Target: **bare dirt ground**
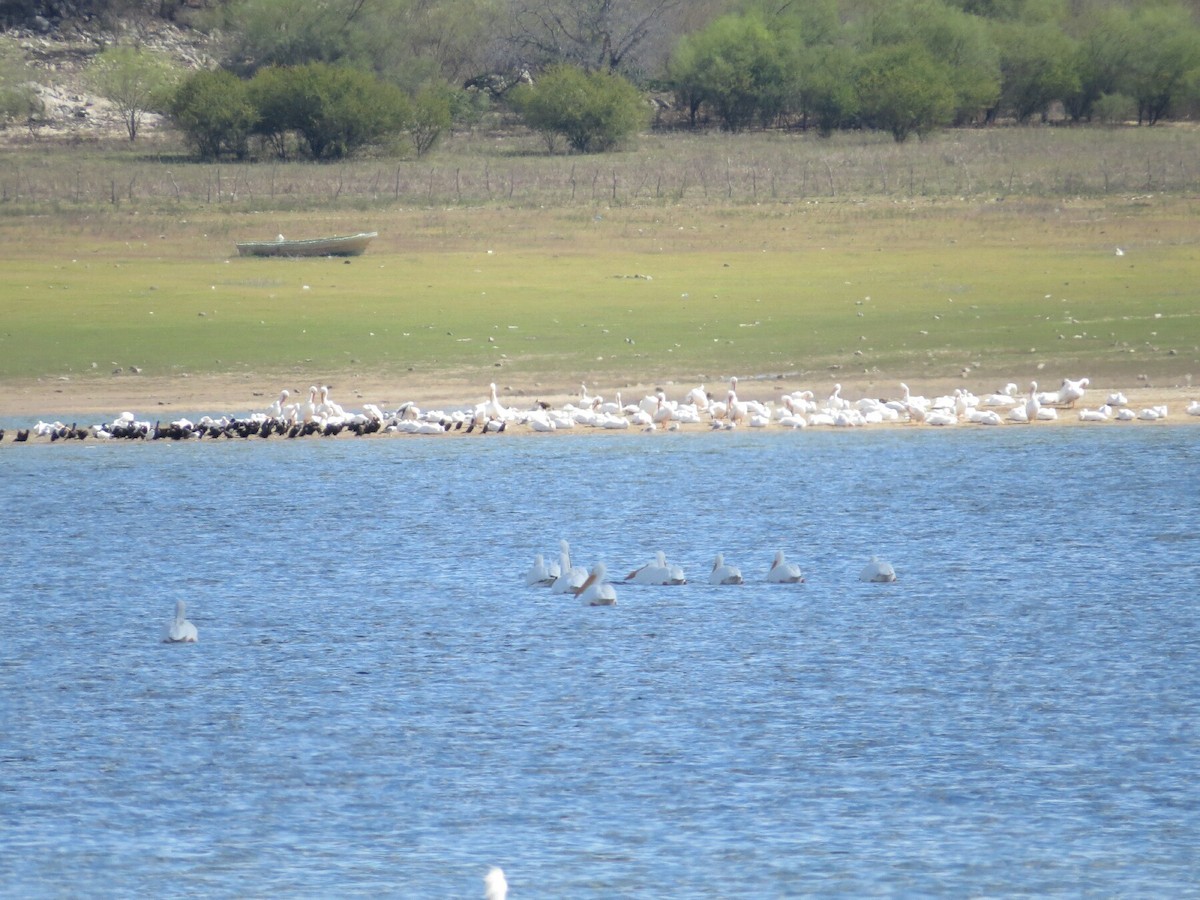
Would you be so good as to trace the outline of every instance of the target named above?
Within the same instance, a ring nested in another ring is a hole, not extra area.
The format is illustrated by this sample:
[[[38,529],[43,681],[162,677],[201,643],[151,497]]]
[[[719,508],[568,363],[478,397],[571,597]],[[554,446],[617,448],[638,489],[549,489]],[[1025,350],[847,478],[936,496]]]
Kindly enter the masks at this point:
[[[309,384],[282,383],[249,373],[158,378],[129,375],[76,379],[43,379],[5,383],[0,398],[0,418],[26,426],[38,421],[77,420],[80,425],[113,421],[123,411],[133,412],[139,419],[168,421],[186,415],[203,414],[241,416],[266,409],[283,387],[302,400]],[[459,409],[481,403],[489,397],[489,385],[410,375],[398,380],[364,376],[344,376],[331,382],[331,396],[347,409],[360,409],[364,403],[375,403],[387,411],[411,400],[423,409]],[[1165,405],[1170,411],[1165,423],[1200,424],[1200,417],[1184,413],[1190,401],[1200,399],[1200,388],[1155,387],[1105,383],[1095,378],[1077,409],[1099,407],[1112,392],[1124,392],[1132,410]],[[580,401],[580,383],[566,376],[556,382],[498,384],[498,394],[505,405],[523,410],[540,400],[557,406]],[[737,393],[742,400],[777,401],[786,392],[811,389],[818,399],[828,395],[830,386],[772,377],[741,377]],[[588,383],[589,393],[611,399],[620,391],[624,403],[635,402],[661,386],[670,399],[681,400],[698,382],[681,380],[608,385]],[[888,399],[900,396],[899,382],[846,381],[842,385],[841,396],[852,401],[861,397]],[[1004,386],[965,382],[924,382],[914,378],[908,382],[913,393],[933,397],[962,387],[982,396]],[[1062,409],[1056,422],[1038,423],[1052,426],[1082,424],[1076,410]],[[705,384],[714,397],[723,399],[728,385],[722,380]],[[1055,390],[1059,383],[1053,379],[1039,384],[1042,390]],[[1029,382],[1013,378],[1025,392]]]

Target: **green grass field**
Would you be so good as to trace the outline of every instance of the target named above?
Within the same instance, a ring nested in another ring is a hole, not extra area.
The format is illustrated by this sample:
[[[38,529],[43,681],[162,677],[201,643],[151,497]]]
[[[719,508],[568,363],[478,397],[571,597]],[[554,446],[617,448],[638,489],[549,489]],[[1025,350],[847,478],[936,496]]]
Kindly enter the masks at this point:
[[[1200,206],[1189,191],[1093,196],[900,196],[892,193],[775,198],[754,202],[743,196],[609,202],[437,204],[326,201],[259,211],[243,203],[171,202],[47,203],[1,211],[0,380],[108,374],[116,367],[138,367],[146,375],[253,372],[266,375],[411,372],[486,383],[499,366],[507,383],[648,381],[730,374],[796,373],[816,380],[956,377],[967,367],[986,382],[1037,370],[1131,381],[1140,374],[1176,384],[1200,367]],[[348,261],[238,259],[234,240],[313,236],[361,230],[381,232],[365,256]]]

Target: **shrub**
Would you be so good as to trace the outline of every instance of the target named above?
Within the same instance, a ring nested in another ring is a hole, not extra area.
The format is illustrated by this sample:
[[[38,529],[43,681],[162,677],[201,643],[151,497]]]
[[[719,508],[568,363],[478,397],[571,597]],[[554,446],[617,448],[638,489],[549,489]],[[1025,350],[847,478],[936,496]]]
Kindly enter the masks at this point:
[[[921,134],[949,122],[954,112],[956,99],[949,68],[933,59],[925,48],[917,44],[905,44],[881,48],[863,57],[857,84],[861,115],[868,125],[891,132],[895,142],[904,142],[911,133]]]
[[[408,98],[394,85],[384,83],[368,73],[312,61],[309,65],[279,68],[252,93],[263,104],[261,129],[280,134],[288,130],[297,132],[316,160],[337,160],[402,129],[410,119]]]
[[[450,92],[444,86],[430,85],[422,89],[413,100],[411,115],[407,125],[407,129],[417,156],[422,157],[434,147],[442,135],[450,126],[452,121]]]
[[[136,139],[141,122],[146,112],[165,111],[169,105],[179,73],[165,58],[151,52],[129,47],[114,47],[101,53],[88,68],[88,79],[97,92],[113,103],[122,117],[131,142]]]
[[[521,85],[512,92],[512,103],[529,127],[547,136],[547,143],[553,150],[553,138],[561,134],[577,152],[603,152],[621,145],[648,123],[649,110],[638,90],[621,76],[605,72],[587,73],[573,66],[560,65],[551,68],[532,85]]]
[[[682,40],[672,60],[670,73],[677,97],[689,107],[693,124],[697,107],[702,102],[712,109],[727,131],[738,132],[751,125],[755,120],[766,121],[782,109],[781,93],[795,74],[788,72],[775,35],[758,16],[728,15],[716,20],[705,30]]]
[[[276,156],[283,159],[288,157],[288,135],[300,126],[301,118],[300,105],[304,100],[294,84],[293,69],[281,66],[271,66],[258,70],[248,84],[248,98],[258,114],[253,131],[273,149]]]
[[[15,42],[0,38],[0,129],[12,121],[26,120],[42,112],[42,104],[25,68]]]
[[[185,80],[176,91],[170,105],[171,116],[202,159],[218,159],[224,151],[241,158],[246,155],[248,137],[258,117],[257,113],[249,98],[246,83],[227,71],[199,71]]]
[[[1106,124],[1119,124],[1136,118],[1137,112],[1137,105],[1133,98],[1119,93],[1104,93],[1092,104],[1091,111],[1096,120]]]

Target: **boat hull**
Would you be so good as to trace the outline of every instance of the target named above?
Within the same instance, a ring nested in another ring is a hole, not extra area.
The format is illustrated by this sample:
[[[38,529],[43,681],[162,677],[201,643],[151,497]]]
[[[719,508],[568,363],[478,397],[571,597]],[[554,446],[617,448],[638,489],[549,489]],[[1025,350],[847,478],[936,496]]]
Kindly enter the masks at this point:
[[[335,256],[342,257],[357,256],[364,253],[372,239],[377,236],[377,231],[350,235],[304,240],[285,240],[240,242],[236,244],[239,255],[259,257],[322,257]]]

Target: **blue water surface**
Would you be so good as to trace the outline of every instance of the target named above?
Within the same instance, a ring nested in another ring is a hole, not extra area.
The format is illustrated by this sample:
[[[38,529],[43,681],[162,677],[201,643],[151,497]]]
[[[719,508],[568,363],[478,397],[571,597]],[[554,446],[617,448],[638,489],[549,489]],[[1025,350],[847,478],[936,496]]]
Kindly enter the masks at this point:
[[[487,867],[503,866],[512,898],[881,896],[1200,896],[1200,622],[1200,432],[1193,428],[679,434],[27,445],[0,453],[4,500],[0,534],[0,892],[7,896],[312,896],[481,897]],[[616,578],[664,551],[691,579],[677,588],[617,585],[618,605],[595,609],[522,582],[536,552],[554,558],[564,537],[582,566],[603,561]],[[178,598],[199,630],[198,645],[159,643]],[[777,548],[806,571],[803,585],[766,585],[764,575]],[[860,584],[856,574],[872,553],[891,560],[901,579],[892,585]],[[704,579],[718,550],[747,577],[744,586],[710,587]]]

